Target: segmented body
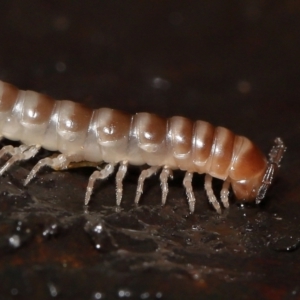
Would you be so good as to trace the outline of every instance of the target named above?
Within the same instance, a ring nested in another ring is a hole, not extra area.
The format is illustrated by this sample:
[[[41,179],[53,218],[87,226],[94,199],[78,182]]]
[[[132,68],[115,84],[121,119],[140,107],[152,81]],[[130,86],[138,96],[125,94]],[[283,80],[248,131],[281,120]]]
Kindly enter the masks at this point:
[[[225,181],[221,194],[221,199],[224,205],[228,207],[228,188],[230,183],[238,199],[251,200],[256,198],[268,165],[266,158],[254,144],[247,138],[236,135],[224,127],[215,127],[204,121],[193,122],[186,118],[177,116],[167,119],[148,113],[139,113],[131,115],[113,109],[103,108],[92,110],[74,102],[66,100],[60,101],[55,100],[48,96],[31,91],[22,91],[11,85],[0,81],[0,132],[1,136],[11,140],[19,141],[22,145],[18,147],[5,146],[0,152],[0,157],[9,152],[13,157],[0,169],[0,175],[15,161],[29,159],[37,153],[40,147],[53,151],[57,151],[62,154],[54,158],[47,158],[40,161],[33,169],[26,180],[25,185],[32,179],[40,168],[46,165],[56,169],[65,169],[79,162],[88,162],[97,164],[104,161],[108,164],[103,170],[94,172],[90,177],[85,200],[87,205],[92,192],[95,180],[105,178],[113,172],[115,166],[119,164],[119,169],[117,173],[117,204],[120,204],[122,196],[122,181],[126,173],[128,164],[139,165],[148,164],[150,168],[142,172],[138,182],[137,195],[134,202],[138,202],[143,189],[144,180],[162,168],[160,177],[163,193],[162,202],[165,203],[168,191],[168,179],[172,174],[172,170],[179,169],[187,172],[184,181],[191,211],[194,210],[195,199],[191,184],[193,172],[207,174],[205,181],[205,187],[209,199],[217,211],[221,211],[220,206],[213,193],[211,186],[211,178],[215,177]],[[280,139],[280,148],[283,152],[285,148]],[[282,156],[282,152],[277,162],[277,166]]]

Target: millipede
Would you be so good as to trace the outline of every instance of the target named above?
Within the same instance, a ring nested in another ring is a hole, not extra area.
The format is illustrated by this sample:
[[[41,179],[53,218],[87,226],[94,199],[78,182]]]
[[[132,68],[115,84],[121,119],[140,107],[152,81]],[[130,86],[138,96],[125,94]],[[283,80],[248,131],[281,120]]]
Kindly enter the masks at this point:
[[[116,174],[116,204],[120,206],[123,193],[123,180],[129,165],[147,165],[138,178],[136,194],[134,202],[138,204],[142,194],[145,179],[160,171],[160,181],[162,192],[162,206],[166,203],[168,191],[168,181],[173,175],[173,170],[179,169],[186,172],[182,183],[186,192],[190,213],[194,212],[196,199],[193,191],[192,182],[194,173],[205,174],[204,186],[209,202],[219,214],[222,210],[221,205],[225,208],[229,208],[229,191],[230,187],[238,201],[254,201],[258,204],[264,198],[278,168],[286,148],[281,138],[277,137],[267,159],[255,144],[245,137],[237,135],[223,127],[216,127],[205,121],[192,121],[186,117],[176,116],[166,119],[154,114],[143,112],[132,115],[110,108],[89,109],[81,104],[66,100],[57,100],[37,92],[20,90],[13,85],[0,81],[0,137],[20,142],[20,146],[5,145],[0,151],[0,158],[7,154],[11,156],[0,169],[0,176],[16,162],[33,158],[42,148],[55,152],[53,156],[44,158],[38,161],[25,180],[24,185],[28,184],[37,174],[41,168],[47,166],[55,170],[61,170],[83,166],[94,166],[96,169],[89,178],[86,190],[84,203],[88,206],[96,180],[108,178],[118,166]],[[212,186],[212,178],[224,180],[219,199],[215,196]],[[100,169],[102,163],[107,164]]]

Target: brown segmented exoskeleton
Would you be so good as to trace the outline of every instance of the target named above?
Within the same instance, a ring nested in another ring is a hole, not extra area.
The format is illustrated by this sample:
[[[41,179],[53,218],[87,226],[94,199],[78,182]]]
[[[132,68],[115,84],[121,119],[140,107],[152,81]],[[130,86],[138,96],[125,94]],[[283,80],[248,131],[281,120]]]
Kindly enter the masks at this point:
[[[229,204],[228,198],[230,185],[238,200],[260,202],[264,197],[278,167],[286,148],[281,138],[276,138],[268,161],[259,149],[246,137],[236,135],[224,127],[215,127],[204,121],[193,122],[186,118],[177,116],[166,119],[153,114],[143,112],[131,115],[113,109],[103,108],[92,110],[72,101],[65,100],[57,101],[48,96],[31,91],[22,91],[12,85],[0,81],[0,131],[1,137],[20,142],[20,147],[4,146],[0,151],[0,157],[9,153],[11,157],[0,170],[0,176],[15,162],[29,159],[35,156],[41,147],[52,151],[61,152],[55,157],[48,157],[40,160],[33,168],[27,177],[24,184],[28,184],[42,167],[48,166],[56,170],[61,170],[76,166],[92,165],[96,166],[105,161],[106,166],[93,172],[89,179],[85,197],[85,205],[89,202],[96,180],[106,178],[114,172],[115,166],[120,165],[116,174],[116,203],[120,206],[123,192],[123,179],[127,171],[128,164],[137,165],[147,164],[149,168],[141,172],[138,181],[135,202],[137,204],[143,191],[144,180],[161,170],[160,177],[162,192],[162,204],[165,204],[168,192],[168,180],[172,175],[172,170],[178,169],[186,171],[183,182],[186,192],[191,213],[195,208],[195,198],[192,186],[193,173],[206,174],[204,186],[209,200],[217,212],[221,214],[221,207],[212,189],[212,177],[224,180],[220,198],[222,205],[227,208]]]

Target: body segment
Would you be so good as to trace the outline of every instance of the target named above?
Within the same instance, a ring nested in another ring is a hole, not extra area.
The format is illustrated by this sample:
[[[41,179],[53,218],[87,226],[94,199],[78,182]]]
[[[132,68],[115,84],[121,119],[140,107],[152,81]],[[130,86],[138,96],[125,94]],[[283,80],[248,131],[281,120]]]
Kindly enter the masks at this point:
[[[167,119],[148,113],[139,113],[132,115],[108,108],[103,108],[92,110],[68,100],[57,101],[47,96],[31,91],[22,91],[9,84],[0,81],[0,135],[8,139],[20,141],[22,145],[17,148],[5,148],[0,151],[0,157],[7,152],[13,156],[0,171],[1,175],[12,163],[18,160],[27,159],[35,155],[40,147],[62,153],[56,158],[48,158],[41,161],[34,167],[25,182],[27,184],[35,175],[40,168],[47,165],[55,169],[66,169],[72,164],[84,161],[96,164],[104,162],[109,165],[101,171],[95,171],[92,175],[89,182],[85,202],[89,202],[95,180],[109,176],[116,165],[120,165],[117,174],[117,203],[120,204],[122,195],[122,181],[126,173],[128,164],[139,165],[147,164],[150,168],[141,174],[138,183],[136,202],[138,202],[142,191],[144,180],[163,167],[160,179],[162,184],[164,204],[168,190],[167,182],[174,169],[179,169],[187,172],[184,182],[191,210],[193,210],[195,200],[191,184],[193,173],[207,174],[205,186],[209,199],[218,212],[220,207],[211,189],[211,176],[225,181],[221,199],[225,207],[228,205],[228,188],[230,183],[236,196],[240,200],[254,200],[262,183],[263,178],[268,168],[267,160],[257,147],[247,138],[237,135],[223,127],[215,127],[204,121],[198,121],[194,122],[186,118],[177,116]],[[284,151],[285,147],[281,141],[279,148]],[[276,162],[278,166],[282,153]]]

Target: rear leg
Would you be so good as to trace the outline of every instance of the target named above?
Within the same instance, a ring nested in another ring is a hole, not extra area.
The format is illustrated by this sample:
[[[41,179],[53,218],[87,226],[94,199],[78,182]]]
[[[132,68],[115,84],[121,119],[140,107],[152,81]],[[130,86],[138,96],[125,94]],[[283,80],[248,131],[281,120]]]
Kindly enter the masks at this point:
[[[128,166],[128,161],[125,161],[121,162],[117,173],[116,176],[116,202],[117,206],[120,206],[122,198],[123,190],[123,182],[122,184],[125,175],[126,175],[127,170]]]
[[[160,175],[161,186],[162,190],[162,206],[165,205],[167,196],[168,194],[169,189],[168,188],[168,182],[169,176],[172,180],[173,176],[173,173],[171,169],[169,167],[165,166],[164,167]]]
[[[55,157],[47,157],[43,159],[42,159],[36,164],[28,175],[25,181],[24,180],[24,185],[26,185],[34,178],[41,168],[47,166],[55,170],[63,170],[68,168],[68,166],[71,162],[75,162],[80,160],[82,158],[77,155],[73,155],[67,156],[63,154],[61,154]]]
[[[229,194],[230,180],[228,177],[223,183],[221,192],[220,193],[220,197],[224,207],[227,208],[229,207]]]
[[[41,147],[36,145],[30,146],[25,145],[21,145],[18,147],[14,147],[10,145],[6,146],[4,146],[0,151],[0,158],[6,154],[10,154],[12,157],[1,167],[0,171],[0,175],[1,175],[15,163],[22,160],[27,160],[35,156],[38,152]]]
[[[99,171],[99,170],[93,172],[89,179],[88,185],[86,190],[85,201],[85,205],[88,205],[92,193],[94,188],[95,181],[99,179],[104,179],[106,178],[113,173],[115,165],[110,163],[111,164],[107,164],[104,168]]]
[[[193,213],[195,209],[195,202],[196,202],[193,190],[192,183],[193,173],[191,172],[186,172],[185,175],[183,182],[183,184],[186,190],[186,195],[187,195],[190,212]]]
[[[154,166],[151,167],[147,169],[142,171],[139,177],[138,182],[137,190],[136,192],[135,203],[138,204],[141,196],[143,192],[143,188],[145,179],[151,176],[157,172],[160,167]]]
[[[205,176],[205,183],[204,185],[209,201],[213,206],[218,213],[221,214],[221,209],[220,205],[215,196],[212,187],[212,176],[211,176],[207,174]]]
[[[4,146],[0,151],[0,158],[1,158],[6,154],[8,154],[12,156],[16,154],[22,153],[27,149],[30,147],[26,145],[21,145],[18,147],[14,147],[11,145],[6,145],[8,146]]]

